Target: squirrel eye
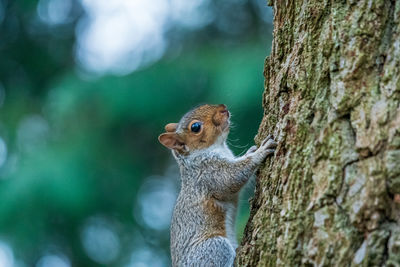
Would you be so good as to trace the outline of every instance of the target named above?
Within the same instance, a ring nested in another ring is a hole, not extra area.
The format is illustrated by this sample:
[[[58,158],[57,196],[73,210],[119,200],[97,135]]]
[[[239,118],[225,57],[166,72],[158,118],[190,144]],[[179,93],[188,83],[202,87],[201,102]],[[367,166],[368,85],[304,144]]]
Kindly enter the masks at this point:
[[[200,122],[194,122],[191,126],[191,131],[195,133],[196,133],[200,132],[202,125],[202,123]]]

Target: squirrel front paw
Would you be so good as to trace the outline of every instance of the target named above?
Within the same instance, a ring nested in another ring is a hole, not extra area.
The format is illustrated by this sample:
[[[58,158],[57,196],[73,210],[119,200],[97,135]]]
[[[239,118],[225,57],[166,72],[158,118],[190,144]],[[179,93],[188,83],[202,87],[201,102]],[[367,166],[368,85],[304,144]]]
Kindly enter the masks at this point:
[[[250,157],[254,159],[255,164],[260,164],[267,156],[273,154],[275,151],[276,146],[277,148],[277,142],[274,141],[273,137],[270,135],[262,141],[260,147],[254,146],[250,147],[247,151],[245,155],[246,157]]]
[[[264,160],[267,156],[273,154],[275,151],[276,146],[277,148],[277,141],[276,143],[271,135],[268,135],[268,137],[264,139],[261,143],[260,147],[255,151],[256,156],[257,155],[260,162]]]
[[[277,145],[277,143],[276,143],[271,135],[268,135],[267,138],[264,139],[261,144],[260,148],[263,148],[265,150],[275,150],[275,149]]]

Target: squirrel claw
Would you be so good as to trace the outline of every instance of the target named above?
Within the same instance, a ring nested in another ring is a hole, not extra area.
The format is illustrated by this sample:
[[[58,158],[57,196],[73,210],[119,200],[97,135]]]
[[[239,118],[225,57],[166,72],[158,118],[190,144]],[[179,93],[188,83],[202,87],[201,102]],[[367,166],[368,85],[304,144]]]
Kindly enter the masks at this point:
[[[269,136],[263,140],[261,146],[262,147],[266,149],[272,149],[276,148],[277,144],[277,142],[275,142],[271,135],[267,135]]]
[[[247,150],[246,154],[249,154],[255,152],[257,150],[257,146],[253,146],[251,147]]]

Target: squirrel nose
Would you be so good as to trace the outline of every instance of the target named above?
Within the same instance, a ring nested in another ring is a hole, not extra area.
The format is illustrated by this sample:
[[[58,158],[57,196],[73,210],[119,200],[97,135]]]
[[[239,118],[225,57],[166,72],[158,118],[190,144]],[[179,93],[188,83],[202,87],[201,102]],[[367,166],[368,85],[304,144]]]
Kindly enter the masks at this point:
[[[222,104],[221,104],[219,105],[218,106],[218,107],[221,113],[222,112],[223,113],[228,111],[226,105]]]
[[[229,118],[229,114],[230,115],[228,110],[226,106],[227,105],[221,104],[218,106],[220,109],[220,113],[222,114],[226,114]]]

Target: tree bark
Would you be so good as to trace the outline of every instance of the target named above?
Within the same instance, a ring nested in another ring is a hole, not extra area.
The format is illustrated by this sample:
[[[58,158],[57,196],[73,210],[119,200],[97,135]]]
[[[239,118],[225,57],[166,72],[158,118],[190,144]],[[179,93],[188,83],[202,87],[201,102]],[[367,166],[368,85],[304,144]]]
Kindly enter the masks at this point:
[[[255,196],[251,204],[251,214],[236,261],[237,266],[400,266],[400,1],[390,0],[307,1],[295,0],[277,0],[270,3],[274,8],[274,36],[271,54],[265,61],[265,91],[263,96],[264,116],[256,139],[258,143],[271,132],[279,143],[274,157],[267,160],[258,174]]]

